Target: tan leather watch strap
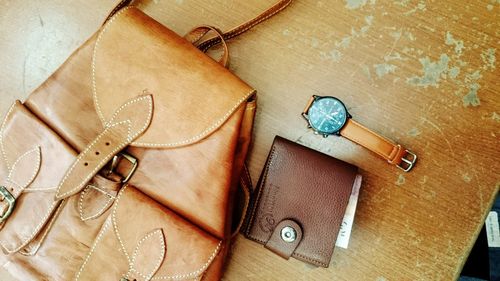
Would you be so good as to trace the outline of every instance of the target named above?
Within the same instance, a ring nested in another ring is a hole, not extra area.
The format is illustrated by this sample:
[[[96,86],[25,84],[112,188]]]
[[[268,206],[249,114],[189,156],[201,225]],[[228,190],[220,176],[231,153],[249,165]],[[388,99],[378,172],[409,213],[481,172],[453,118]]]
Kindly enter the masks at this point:
[[[393,142],[372,131],[353,120],[349,118],[343,128],[341,129],[340,134],[345,137],[370,150],[387,160],[391,164],[395,165],[406,171],[410,170],[415,162],[416,158],[415,154],[412,153],[400,145]],[[407,155],[411,155],[411,159],[406,159]]]

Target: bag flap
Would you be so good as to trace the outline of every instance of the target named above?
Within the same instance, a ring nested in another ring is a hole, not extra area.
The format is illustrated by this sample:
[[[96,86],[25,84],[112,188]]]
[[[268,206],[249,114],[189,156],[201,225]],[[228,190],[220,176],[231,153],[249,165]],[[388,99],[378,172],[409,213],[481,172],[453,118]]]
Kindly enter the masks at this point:
[[[203,274],[219,253],[221,249],[222,242],[155,202],[132,186],[124,186],[120,192],[112,209],[111,220],[105,223],[78,274],[76,280],[117,280],[123,276],[131,280],[149,280],[153,277],[157,280],[174,280],[193,279]]]
[[[2,185],[15,198],[15,204],[11,215],[4,220],[0,233],[0,244],[7,253],[16,252],[30,242],[43,228],[60,202],[54,201],[54,196],[58,183],[62,178],[65,172],[75,158],[75,152],[44,124],[28,111],[18,100],[10,109],[2,125],[0,133],[0,148],[2,156],[0,161]],[[0,211],[4,214],[6,201],[0,203],[4,208]]]
[[[96,41],[92,61],[92,75],[93,97],[96,110],[103,124],[107,123],[116,109],[127,100],[146,91],[153,94],[154,106],[154,115],[149,129],[131,145],[143,147],[175,147],[187,145],[195,142],[210,134],[223,124],[255,91],[233,74],[196,48],[190,43],[151,18],[136,8],[128,7],[116,14],[102,29]]]

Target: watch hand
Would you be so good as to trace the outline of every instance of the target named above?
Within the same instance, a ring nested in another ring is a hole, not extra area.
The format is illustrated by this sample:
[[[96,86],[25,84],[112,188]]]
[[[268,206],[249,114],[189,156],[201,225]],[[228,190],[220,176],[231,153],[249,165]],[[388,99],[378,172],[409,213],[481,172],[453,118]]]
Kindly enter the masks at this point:
[[[326,120],[327,119],[323,119],[320,124],[319,127],[322,127],[323,125]]]
[[[333,119],[332,118],[329,114],[325,112],[320,109],[319,112],[325,116],[327,118]]]

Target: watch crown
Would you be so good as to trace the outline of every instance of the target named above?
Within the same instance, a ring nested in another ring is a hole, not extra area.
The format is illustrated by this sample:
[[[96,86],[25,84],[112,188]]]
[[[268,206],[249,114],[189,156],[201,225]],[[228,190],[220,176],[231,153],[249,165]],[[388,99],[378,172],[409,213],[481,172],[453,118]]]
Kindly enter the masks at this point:
[[[323,137],[326,138],[329,136],[327,134],[323,134]]]
[[[320,134],[316,131],[314,131],[314,134],[316,135]]]
[[[313,127],[311,125],[307,125],[307,128],[310,129]]]

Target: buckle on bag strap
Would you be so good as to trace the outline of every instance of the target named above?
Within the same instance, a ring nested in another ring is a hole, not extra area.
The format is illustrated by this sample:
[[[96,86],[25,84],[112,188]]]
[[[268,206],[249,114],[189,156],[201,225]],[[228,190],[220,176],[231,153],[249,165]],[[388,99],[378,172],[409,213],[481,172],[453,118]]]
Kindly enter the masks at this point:
[[[14,208],[16,199],[14,197],[8,190],[5,186],[0,186],[0,191],[1,201],[6,201],[8,205],[7,209],[4,213],[0,214],[0,223],[4,221],[11,215]]]
[[[109,169],[106,173],[107,176],[114,174],[118,175],[122,177],[121,182],[124,183],[128,182],[137,169],[138,165],[138,161],[136,158],[129,154],[124,152],[120,152],[120,153],[114,156],[113,157],[110,163]],[[128,171],[126,175],[122,175],[116,171],[119,164],[122,160],[124,160],[128,161],[131,166]]]
[[[406,154],[401,158],[401,163],[398,164],[397,167],[405,172],[409,172],[413,167],[416,162],[417,158],[417,155],[408,150],[406,150]],[[410,157],[412,158],[408,158],[408,155],[412,156]]]

